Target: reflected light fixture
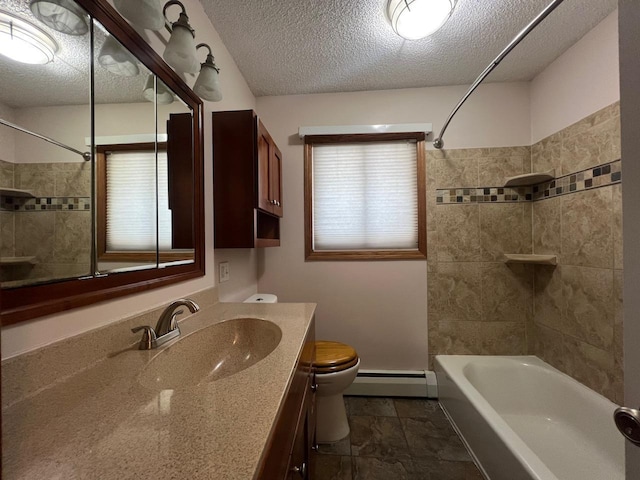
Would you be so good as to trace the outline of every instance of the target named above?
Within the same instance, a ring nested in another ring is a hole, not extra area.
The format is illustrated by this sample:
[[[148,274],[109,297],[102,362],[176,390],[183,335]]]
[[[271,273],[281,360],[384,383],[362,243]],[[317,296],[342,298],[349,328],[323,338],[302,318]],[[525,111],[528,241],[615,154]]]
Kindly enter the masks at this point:
[[[30,9],[36,18],[49,27],[62,33],[73,35],[83,35],[88,32],[87,16],[84,10],[72,0],[30,0]]]
[[[114,0],[114,4],[116,8],[121,14],[135,25],[147,29],[157,31],[161,30],[165,25],[165,19],[163,13],[161,0],[140,0],[136,1],[128,0]]]
[[[177,71],[187,73],[198,73],[200,65],[196,57],[195,37],[195,33],[193,29],[189,24],[189,20],[184,5],[177,0],[171,0],[164,5],[163,12],[166,18],[166,9],[172,5],[177,5],[181,7],[182,11],[177,21],[171,24],[171,35],[164,52],[163,57],[167,63]]]
[[[58,48],[53,38],[39,28],[29,22],[7,12],[0,11],[0,54],[9,58],[23,63],[32,64],[46,64],[54,60],[54,55]]]
[[[173,93],[171,91],[165,84],[160,81],[157,82],[157,95],[155,89],[155,78],[154,74],[149,74],[147,78],[143,92],[143,97],[150,102],[157,102],[157,104],[165,105],[173,103],[174,99]]]
[[[139,68],[135,57],[128,51],[113,37],[109,34],[103,44],[98,55],[98,63],[104,68],[110,72],[120,76],[124,76],[131,77],[139,74]]]
[[[207,44],[201,43],[195,49],[206,48],[208,52],[205,62],[201,64],[201,68],[200,73],[194,85],[193,90],[198,96],[204,100],[215,102],[222,100],[222,93],[220,89],[219,78],[220,69],[216,65],[211,49]]]
[[[393,29],[399,36],[409,40],[417,40],[428,36],[434,33],[442,27],[453,13],[457,0],[389,0],[387,6],[387,15]]]

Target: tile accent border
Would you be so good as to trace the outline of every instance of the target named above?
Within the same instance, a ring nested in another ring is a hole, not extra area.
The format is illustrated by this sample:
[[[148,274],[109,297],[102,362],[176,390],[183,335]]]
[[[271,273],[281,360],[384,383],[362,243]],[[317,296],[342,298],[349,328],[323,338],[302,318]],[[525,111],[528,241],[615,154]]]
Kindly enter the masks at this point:
[[[514,203],[538,201],[559,196],[616,184],[622,182],[621,159],[562,176],[550,181],[532,186],[517,187],[513,188],[507,187],[450,188],[436,190],[436,205],[453,204],[484,203]]]
[[[91,207],[91,197],[43,197],[26,199],[7,196],[2,196],[0,202],[0,210],[13,212],[18,211],[89,211]]]

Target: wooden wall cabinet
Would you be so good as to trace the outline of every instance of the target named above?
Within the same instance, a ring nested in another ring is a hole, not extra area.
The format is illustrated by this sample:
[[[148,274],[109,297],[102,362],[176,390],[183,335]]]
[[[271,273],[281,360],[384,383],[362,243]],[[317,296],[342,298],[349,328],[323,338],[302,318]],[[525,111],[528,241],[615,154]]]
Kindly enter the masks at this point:
[[[280,218],[283,214],[282,193],[282,154],[255,112],[251,110],[212,112],[214,179],[215,248],[246,248],[280,246]]]
[[[292,381],[277,418],[255,478],[259,480],[313,480],[315,468],[312,449],[315,445],[315,436],[316,416],[315,395],[316,387],[314,374],[315,364],[315,321],[312,321],[302,352],[298,360]]]

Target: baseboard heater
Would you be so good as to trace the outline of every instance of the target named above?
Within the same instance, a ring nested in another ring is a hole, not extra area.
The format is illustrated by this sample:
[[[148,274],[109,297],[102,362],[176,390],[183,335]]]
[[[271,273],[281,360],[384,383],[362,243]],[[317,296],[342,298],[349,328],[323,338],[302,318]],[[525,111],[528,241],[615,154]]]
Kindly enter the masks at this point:
[[[414,397],[433,398],[438,398],[436,376],[434,371],[369,370],[360,370],[354,382],[344,393],[345,395],[364,396]]]

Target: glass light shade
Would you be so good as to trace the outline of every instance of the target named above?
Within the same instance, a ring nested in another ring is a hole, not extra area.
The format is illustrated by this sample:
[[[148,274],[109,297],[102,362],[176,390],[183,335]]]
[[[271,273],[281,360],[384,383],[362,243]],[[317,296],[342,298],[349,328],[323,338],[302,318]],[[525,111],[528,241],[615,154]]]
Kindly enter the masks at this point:
[[[219,82],[219,73],[214,66],[208,63],[203,63],[200,73],[194,85],[193,90],[198,96],[204,100],[215,102],[222,100],[222,95]]]
[[[434,33],[441,28],[451,15],[456,4],[457,0],[389,0],[387,8],[387,13],[393,29],[400,36],[409,40],[414,40],[426,37]]]
[[[87,16],[84,10],[72,0],[30,0],[30,8],[35,17],[49,27],[55,30],[66,34],[75,35],[83,35],[88,32]]]
[[[195,39],[193,33],[187,28],[174,22],[169,41],[164,52],[163,57],[167,63],[177,71],[187,73],[198,73],[200,65],[196,57]]]
[[[147,101],[152,102],[156,102],[159,104],[165,105],[173,103],[174,99],[173,94],[169,88],[160,81],[157,82],[158,91],[156,96],[155,87],[154,89],[155,78],[153,74],[149,74],[147,78],[143,92],[143,96]]]
[[[98,63],[104,68],[110,72],[120,76],[135,76],[139,74],[139,68],[135,57],[129,52],[112,36],[108,36],[100,50],[98,57]]]
[[[162,4],[160,0],[139,0],[135,1],[129,0],[114,0],[114,4],[117,10],[127,19],[135,25],[147,29],[157,31],[161,30],[165,26],[165,21],[162,9]]]
[[[53,39],[43,31],[30,23],[5,12],[0,12],[0,54],[7,57],[20,62],[30,64],[45,64],[50,62],[54,59],[54,55],[57,50],[57,45]]]

